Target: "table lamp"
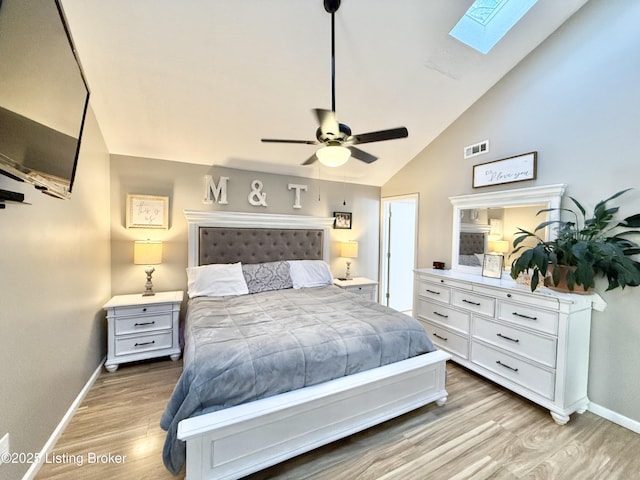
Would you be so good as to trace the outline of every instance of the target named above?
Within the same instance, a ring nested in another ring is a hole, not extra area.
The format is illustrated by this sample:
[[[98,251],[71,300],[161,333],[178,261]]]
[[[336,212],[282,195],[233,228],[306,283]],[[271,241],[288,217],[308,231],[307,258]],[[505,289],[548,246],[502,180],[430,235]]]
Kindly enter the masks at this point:
[[[146,280],[145,291],[141,294],[144,296],[148,296],[155,295],[151,279],[152,279],[152,274],[155,270],[152,265],[162,264],[162,241],[155,241],[147,240],[145,241],[134,241],[134,264],[139,265],[146,265],[145,274],[146,272]]]
[[[358,242],[354,241],[341,242],[341,256],[349,259],[353,258],[357,258],[358,254]],[[352,280],[351,271],[350,273],[351,260],[346,260],[346,271],[345,280]]]

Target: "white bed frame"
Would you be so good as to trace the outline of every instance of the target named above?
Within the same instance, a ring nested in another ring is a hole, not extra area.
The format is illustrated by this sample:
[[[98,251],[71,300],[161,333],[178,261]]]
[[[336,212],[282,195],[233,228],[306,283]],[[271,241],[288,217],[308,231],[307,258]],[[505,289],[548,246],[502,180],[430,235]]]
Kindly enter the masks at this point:
[[[432,402],[443,405],[448,397],[445,387],[447,352],[437,351],[324,383],[184,420],[179,423],[177,437],[187,443],[186,480],[223,479],[236,479],[385,421]],[[295,228],[324,229],[323,257],[328,261],[332,218],[289,215],[185,211],[189,231],[188,256],[189,267],[198,264],[198,231],[200,227]]]

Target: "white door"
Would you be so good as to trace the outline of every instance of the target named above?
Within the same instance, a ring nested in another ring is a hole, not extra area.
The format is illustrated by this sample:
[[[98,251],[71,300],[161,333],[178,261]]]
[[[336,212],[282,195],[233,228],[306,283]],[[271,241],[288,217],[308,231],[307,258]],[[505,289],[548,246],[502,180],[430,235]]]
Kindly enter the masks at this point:
[[[399,311],[410,312],[412,308],[413,296],[413,271],[416,266],[417,222],[417,210],[418,194],[399,197],[382,198],[382,212],[381,273],[381,303]]]

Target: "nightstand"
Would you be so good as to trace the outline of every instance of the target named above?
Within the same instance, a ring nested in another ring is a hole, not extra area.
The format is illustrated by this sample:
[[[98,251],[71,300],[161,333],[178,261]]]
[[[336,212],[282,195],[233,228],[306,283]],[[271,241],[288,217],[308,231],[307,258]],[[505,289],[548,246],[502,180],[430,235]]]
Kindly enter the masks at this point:
[[[121,363],[129,362],[163,356],[168,356],[175,361],[179,359],[181,352],[179,341],[179,318],[180,306],[184,296],[182,291],[159,292],[152,296],[143,296],[139,294],[115,296],[103,306],[107,313],[108,329],[108,350],[105,368],[110,372],[114,372]]]
[[[346,280],[334,279],[333,283],[337,286],[353,293],[362,295],[368,299],[373,301],[377,301],[377,288],[378,282],[364,277],[355,277],[351,280]]]

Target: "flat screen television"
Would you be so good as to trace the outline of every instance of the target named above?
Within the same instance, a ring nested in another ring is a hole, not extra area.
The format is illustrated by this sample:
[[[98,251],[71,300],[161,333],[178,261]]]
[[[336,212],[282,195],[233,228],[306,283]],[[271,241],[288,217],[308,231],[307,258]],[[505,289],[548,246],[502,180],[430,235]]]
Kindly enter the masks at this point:
[[[0,172],[16,180],[28,182],[43,192],[59,198],[69,198],[72,190],[89,96],[89,90],[75,52],[60,0],[0,0]]]

